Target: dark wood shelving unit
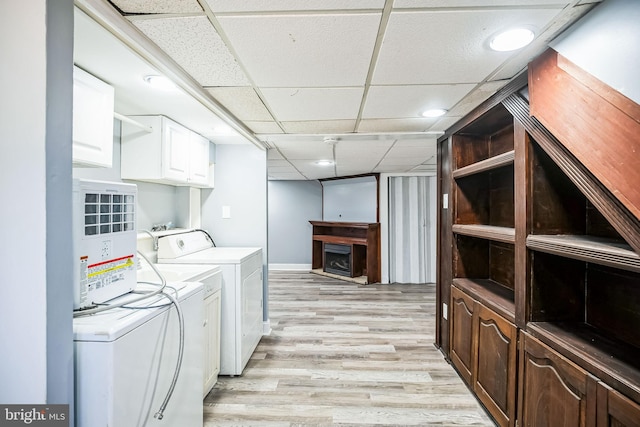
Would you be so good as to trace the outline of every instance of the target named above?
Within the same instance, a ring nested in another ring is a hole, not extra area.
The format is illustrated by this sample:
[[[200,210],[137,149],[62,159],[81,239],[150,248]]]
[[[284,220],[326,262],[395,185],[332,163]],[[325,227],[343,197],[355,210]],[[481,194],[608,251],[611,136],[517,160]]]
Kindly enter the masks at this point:
[[[312,269],[324,269],[324,243],[347,245],[351,247],[352,259],[352,271],[355,277],[366,276],[367,283],[377,283],[381,281],[380,242],[380,223],[372,223],[340,222],[308,221],[313,225],[312,238]]]
[[[594,426],[640,426],[640,218],[636,214],[640,204],[638,181],[638,170],[631,153],[638,145],[640,106],[628,100],[622,103],[618,94],[555,53],[546,53],[529,70],[529,90],[532,106],[521,91],[527,83],[520,78],[465,117],[439,139],[439,232],[438,315],[436,339],[459,373],[499,426],[531,425]],[[606,165],[612,157],[618,159],[615,168]],[[537,118],[538,113],[550,127],[546,128]],[[559,140],[552,132],[559,131]]]

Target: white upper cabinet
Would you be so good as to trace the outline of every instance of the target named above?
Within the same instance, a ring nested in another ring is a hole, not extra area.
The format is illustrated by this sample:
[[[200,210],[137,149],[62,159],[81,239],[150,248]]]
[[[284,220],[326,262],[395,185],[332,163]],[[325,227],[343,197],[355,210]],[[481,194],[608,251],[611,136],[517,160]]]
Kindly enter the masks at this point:
[[[74,66],[73,87],[73,161],[75,166],[112,167],[113,155],[114,88],[106,83],[81,69]]]
[[[132,120],[150,128],[151,133],[134,124],[126,122],[122,122],[121,163],[121,178],[127,179],[160,183],[180,186],[209,187],[209,141],[205,138],[164,116],[131,116]]]

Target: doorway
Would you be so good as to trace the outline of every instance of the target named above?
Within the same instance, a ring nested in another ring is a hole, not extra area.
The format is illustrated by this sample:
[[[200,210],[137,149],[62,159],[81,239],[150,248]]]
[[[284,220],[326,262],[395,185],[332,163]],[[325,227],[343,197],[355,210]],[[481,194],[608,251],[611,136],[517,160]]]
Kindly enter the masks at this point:
[[[389,178],[389,278],[391,283],[435,283],[435,234],[434,229],[436,216],[435,205],[436,183],[434,177],[424,176],[400,176]]]

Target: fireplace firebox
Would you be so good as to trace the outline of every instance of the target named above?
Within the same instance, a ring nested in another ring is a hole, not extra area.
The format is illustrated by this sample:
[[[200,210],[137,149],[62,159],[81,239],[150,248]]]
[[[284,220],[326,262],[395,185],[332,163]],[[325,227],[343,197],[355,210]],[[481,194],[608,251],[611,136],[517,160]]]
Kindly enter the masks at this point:
[[[330,273],[350,277],[352,277],[352,259],[351,246],[349,245],[335,244],[324,243],[324,271]]]

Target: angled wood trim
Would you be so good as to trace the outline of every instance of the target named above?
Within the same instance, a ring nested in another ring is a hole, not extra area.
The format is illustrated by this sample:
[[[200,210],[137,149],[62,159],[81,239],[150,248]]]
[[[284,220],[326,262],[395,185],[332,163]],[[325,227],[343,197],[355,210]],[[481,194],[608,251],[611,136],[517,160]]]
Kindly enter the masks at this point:
[[[526,100],[515,94],[502,101],[504,105],[511,113],[524,127],[537,143],[609,222],[636,252],[640,253],[640,221],[606,188],[595,178],[593,174],[570,153],[536,118],[529,115],[529,106]]]
[[[639,106],[630,107],[631,100],[625,101],[623,96],[615,94],[615,90],[592,78],[565,59],[560,60],[560,55],[550,48],[530,64],[529,73],[530,113],[535,117],[612,193],[636,218],[640,218],[640,170],[637,166],[637,161],[640,151],[640,139]],[[563,64],[565,70],[558,65],[559,61]],[[566,67],[574,74],[566,73]]]
[[[526,70],[515,77],[508,83],[500,89],[492,96],[469,113],[464,118],[457,122],[451,127],[445,131],[444,135],[438,138],[438,143],[446,139],[453,134],[458,132],[500,103],[507,97],[513,93],[527,86],[527,72]]]

